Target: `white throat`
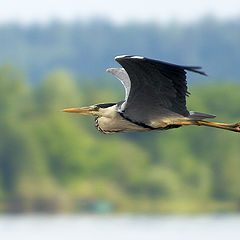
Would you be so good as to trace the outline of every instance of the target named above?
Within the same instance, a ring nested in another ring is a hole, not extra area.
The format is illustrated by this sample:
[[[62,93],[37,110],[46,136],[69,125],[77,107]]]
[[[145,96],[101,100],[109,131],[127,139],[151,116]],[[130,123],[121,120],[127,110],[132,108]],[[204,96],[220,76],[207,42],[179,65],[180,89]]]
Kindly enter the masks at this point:
[[[114,118],[116,116],[117,112],[117,105],[113,105],[113,106],[106,108],[99,109],[98,114],[99,117]]]

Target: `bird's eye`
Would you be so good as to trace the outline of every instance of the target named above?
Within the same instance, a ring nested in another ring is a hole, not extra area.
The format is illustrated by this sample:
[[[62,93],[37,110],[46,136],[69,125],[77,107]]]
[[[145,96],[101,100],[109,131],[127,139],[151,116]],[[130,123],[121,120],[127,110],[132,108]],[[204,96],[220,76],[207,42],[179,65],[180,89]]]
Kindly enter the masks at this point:
[[[93,106],[91,110],[96,111],[98,111],[100,107],[96,106]]]

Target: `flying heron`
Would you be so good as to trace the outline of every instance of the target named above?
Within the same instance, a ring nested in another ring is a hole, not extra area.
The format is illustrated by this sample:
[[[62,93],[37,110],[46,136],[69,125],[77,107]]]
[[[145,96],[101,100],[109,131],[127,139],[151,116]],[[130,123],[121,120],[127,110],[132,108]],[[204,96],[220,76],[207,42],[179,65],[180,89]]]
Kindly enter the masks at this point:
[[[95,122],[96,128],[103,133],[110,134],[122,132],[141,132],[157,130],[166,130],[180,127],[186,125],[192,125],[213,127],[238,132],[240,132],[240,123],[234,124],[229,124],[205,121],[202,119],[215,118],[215,115],[191,111],[188,111],[186,107],[186,96],[188,96],[186,77],[186,70],[204,75],[207,75],[199,69],[202,67],[182,66],[142,57],[138,56],[116,56],[115,59],[123,68],[110,68],[106,70],[120,80],[125,88],[126,95],[124,100],[117,103],[112,103],[96,104],[88,107],[64,109],[63,112],[77,113],[94,116],[96,117]]]

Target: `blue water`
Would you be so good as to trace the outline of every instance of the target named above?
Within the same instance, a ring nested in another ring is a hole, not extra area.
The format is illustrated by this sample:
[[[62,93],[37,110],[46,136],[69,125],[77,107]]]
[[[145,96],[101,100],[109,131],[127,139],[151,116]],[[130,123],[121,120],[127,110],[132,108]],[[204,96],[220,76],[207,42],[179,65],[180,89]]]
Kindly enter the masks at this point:
[[[36,215],[0,216],[0,239],[5,240],[79,240],[166,240],[240,240],[240,216],[234,215],[182,216],[130,216],[126,215],[114,216],[93,216],[83,215],[75,216],[49,215],[40,216]]]

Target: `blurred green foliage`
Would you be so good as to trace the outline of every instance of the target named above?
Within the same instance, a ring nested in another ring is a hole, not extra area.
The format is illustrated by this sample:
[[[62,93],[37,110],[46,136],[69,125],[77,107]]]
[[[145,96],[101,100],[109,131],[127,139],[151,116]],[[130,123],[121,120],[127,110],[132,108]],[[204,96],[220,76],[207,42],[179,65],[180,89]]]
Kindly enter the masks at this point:
[[[93,120],[88,117],[78,115],[62,113],[62,108],[89,105],[94,103],[120,101],[122,97],[120,88],[107,87],[104,81],[99,80],[99,84],[94,86],[85,79],[77,80],[69,73],[62,71],[56,71],[50,74],[38,85],[30,86],[21,71],[5,66],[0,69],[0,211],[66,211],[70,212],[87,210],[92,211],[111,211],[162,212],[183,212],[220,211],[238,210],[240,199],[240,135],[236,133],[203,127],[183,127],[179,129],[159,132],[109,135],[105,135],[96,131]],[[207,84],[191,87],[188,108],[192,110],[216,114],[218,121],[235,122],[240,120],[239,104],[240,100],[240,84]]]

